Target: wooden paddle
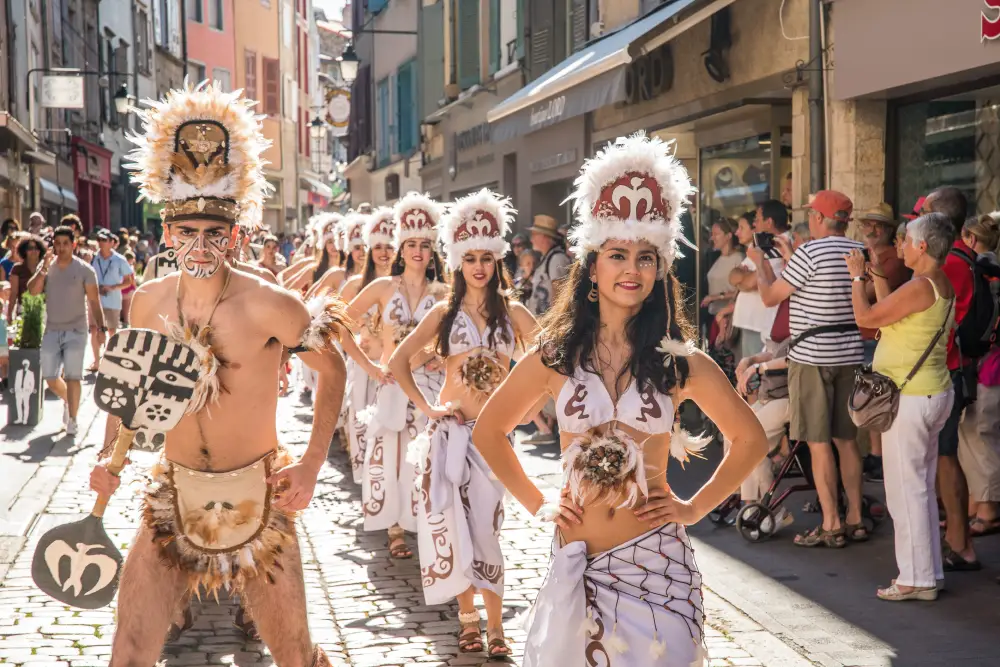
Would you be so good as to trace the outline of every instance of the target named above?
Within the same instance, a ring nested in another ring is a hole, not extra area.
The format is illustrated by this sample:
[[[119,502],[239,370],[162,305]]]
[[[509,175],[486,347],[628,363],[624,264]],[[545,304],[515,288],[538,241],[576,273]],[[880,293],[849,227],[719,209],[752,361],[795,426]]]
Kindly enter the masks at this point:
[[[178,343],[155,331],[139,329],[125,329],[111,338],[99,366],[94,395],[99,408],[122,420],[107,469],[116,476],[123,468],[136,431],[141,428],[163,433],[175,427],[183,416],[193,394],[200,367],[198,357],[188,346]],[[42,536],[35,550],[32,565],[32,577],[39,589],[64,604],[85,609],[95,609],[109,604],[116,593],[123,558],[105,531],[102,519],[110,497],[99,496],[90,515],[83,520],[54,528]]]

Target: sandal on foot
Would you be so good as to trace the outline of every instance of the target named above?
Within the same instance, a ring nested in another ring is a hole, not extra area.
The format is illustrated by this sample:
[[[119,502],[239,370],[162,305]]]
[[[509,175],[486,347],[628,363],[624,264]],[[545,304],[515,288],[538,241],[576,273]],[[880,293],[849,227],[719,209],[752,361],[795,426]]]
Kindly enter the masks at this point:
[[[845,527],[847,539],[853,542],[867,542],[870,538],[870,533],[862,522],[857,524],[847,524]]]
[[[401,534],[394,537],[390,537],[389,544],[389,554],[391,558],[402,560],[413,558],[413,550],[406,544],[405,539]]]
[[[483,651],[484,647],[480,625],[480,616],[478,611],[466,613],[459,612],[460,631],[458,638],[458,647],[459,653],[465,654],[472,653],[479,653]]]
[[[238,607],[235,619],[233,625],[250,641],[257,642],[262,641],[253,621],[246,613],[245,609],[242,605]]]
[[[972,537],[981,537],[990,535],[1000,533],[1000,518],[989,520],[983,519],[977,516],[970,521],[969,534]]]
[[[488,629],[487,634],[488,642],[487,653],[489,661],[498,661],[509,662],[512,651],[508,645],[504,636],[502,628],[496,629]]]
[[[956,552],[947,545],[944,545],[943,552],[943,569],[947,572],[965,572],[978,571],[982,569],[982,564],[977,560],[969,561]]]
[[[187,606],[184,611],[183,616],[183,622],[181,626],[179,626],[175,623],[171,624],[164,643],[170,644],[178,640],[182,634],[191,628],[194,622],[193,615],[190,606]]]
[[[813,529],[795,536],[794,541],[794,545],[810,548],[820,547],[835,548],[844,548],[846,545],[846,540],[843,528],[835,530],[825,530],[819,527]]]
[[[907,601],[911,600],[928,601],[933,601],[937,599],[939,590],[935,587],[931,588],[914,588],[908,592],[903,592],[897,584],[894,582],[887,588],[877,590],[877,597],[882,600],[889,601]]]

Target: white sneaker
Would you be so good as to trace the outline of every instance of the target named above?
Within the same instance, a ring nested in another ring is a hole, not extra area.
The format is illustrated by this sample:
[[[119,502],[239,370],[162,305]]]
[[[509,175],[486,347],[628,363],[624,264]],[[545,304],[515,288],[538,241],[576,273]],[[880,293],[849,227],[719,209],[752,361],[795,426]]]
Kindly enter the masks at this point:
[[[770,516],[764,518],[761,523],[760,530],[767,534],[773,535],[782,529],[787,527],[794,522],[794,518],[786,508],[781,507],[772,521]]]
[[[72,436],[77,434],[77,424],[75,419],[69,419],[66,426],[66,435]]]

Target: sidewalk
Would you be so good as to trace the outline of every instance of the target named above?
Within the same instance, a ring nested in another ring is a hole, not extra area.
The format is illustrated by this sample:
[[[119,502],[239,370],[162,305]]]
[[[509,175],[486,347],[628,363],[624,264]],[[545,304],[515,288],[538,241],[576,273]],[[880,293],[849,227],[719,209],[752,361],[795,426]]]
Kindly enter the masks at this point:
[[[417,560],[390,561],[383,533],[363,533],[359,488],[350,480],[349,463],[341,450],[334,450],[320,477],[313,502],[299,523],[309,602],[309,620],[314,640],[323,645],[336,666],[386,667],[415,665],[484,665],[484,656],[457,656],[457,605],[427,606],[423,604]],[[94,460],[103,425],[91,409],[77,447],[37,462],[35,475],[13,503],[4,526],[25,528],[6,537],[16,538],[5,577],[0,573],[0,663],[68,667],[95,667],[109,663],[114,606],[94,611],[74,610],[57,603],[35,589],[30,578],[30,561],[37,538],[52,526],[82,518],[94,500],[85,483]],[[811,664],[765,631],[755,622],[707,589],[707,640],[712,667],[804,667]],[[504,527],[503,546],[507,560],[506,630],[517,652],[515,664],[519,664],[525,634],[514,622],[514,617],[527,609],[542,581],[548,562],[551,529],[532,521],[523,510],[511,504]],[[235,605],[228,602],[195,604],[196,626],[164,651],[165,666],[236,664],[242,667],[268,667],[273,664],[262,644],[245,641],[232,625]],[[135,454],[135,465],[123,478],[123,486],[110,505],[104,522],[113,540],[125,551],[134,534],[140,485],[137,469],[150,465],[152,454]],[[295,451],[304,446],[310,430],[311,411],[294,396],[282,400],[278,408],[283,440]],[[17,451],[17,443],[7,440],[4,454]],[[51,413],[36,432],[47,432]]]

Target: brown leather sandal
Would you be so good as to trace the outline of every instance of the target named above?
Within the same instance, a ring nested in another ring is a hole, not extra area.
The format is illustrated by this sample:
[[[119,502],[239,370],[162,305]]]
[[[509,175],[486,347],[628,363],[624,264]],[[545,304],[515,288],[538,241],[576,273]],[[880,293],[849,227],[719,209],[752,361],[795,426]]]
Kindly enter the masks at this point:
[[[484,647],[482,638],[481,623],[480,616],[478,611],[466,613],[459,612],[460,633],[459,631],[458,644],[459,653],[465,654],[472,653],[481,653]]]
[[[506,641],[502,628],[492,629],[487,628],[487,632],[488,644],[487,649],[488,661],[493,661],[510,662],[512,652]]]
[[[249,618],[244,607],[240,605],[237,610],[233,625],[243,633],[247,640],[260,643],[261,639],[253,620]]]

